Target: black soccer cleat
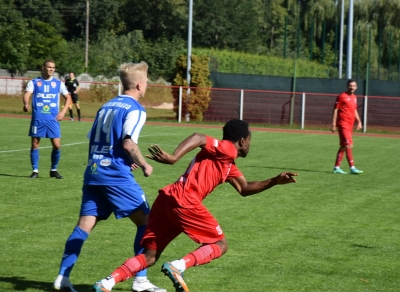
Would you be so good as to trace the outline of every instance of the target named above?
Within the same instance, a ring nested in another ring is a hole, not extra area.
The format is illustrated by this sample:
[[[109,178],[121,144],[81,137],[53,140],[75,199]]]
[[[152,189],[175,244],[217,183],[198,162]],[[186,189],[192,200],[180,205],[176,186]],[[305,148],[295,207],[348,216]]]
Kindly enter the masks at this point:
[[[39,176],[38,172],[32,172],[32,174],[28,177],[31,178],[39,178]]]
[[[50,177],[53,178],[59,179],[63,179],[63,175],[62,177],[58,172],[59,171],[50,171]]]

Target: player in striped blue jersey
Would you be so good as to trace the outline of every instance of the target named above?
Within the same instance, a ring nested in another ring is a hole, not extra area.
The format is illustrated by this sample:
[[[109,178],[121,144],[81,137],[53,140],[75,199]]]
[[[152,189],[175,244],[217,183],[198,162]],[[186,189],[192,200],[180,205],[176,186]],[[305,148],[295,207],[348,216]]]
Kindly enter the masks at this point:
[[[119,74],[124,90],[122,94],[107,102],[99,109],[89,135],[90,140],[87,166],[84,177],[80,215],[78,223],[66,243],[64,252],[60,267],[59,274],[54,283],[55,290],[64,291],[76,291],[72,286],[69,279],[72,268],[77,260],[83,245],[98,221],[107,219],[112,213],[118,219],[127,217],[138,227],[133,245],[135,254],[140,254],[143,250],[140,243],[147,225],[150,208],[143,190],[132,175],[131,170],[141,168],[145,176],[150,176],[153,170],[152,166],[148,164],[142,155],[138,146],[138,138],[146,119],[146,111],[138,101],[143,98],[147,87],[147,73],[148,67],[145,62],[135,64],[131,63],[122,64],[119,69]],[[166,292],[166,290],[156,287],[147,278],[147,273],[145,269],[142,273],[136,274],[132,289],[134,291]],[[115,241],[115,248],[118,248],[118,241]]]
[[[41,138],[50,138],[53,149],[51,155],[51,165],[50,176],[59,179],[64,178],[58,173],[57,169],[61,154],[60,149],[61,144],[60,140],[61,136],[59,120],[61,121],[71,103],[71,97],[64,84],[59,80],[52,77],[55,71],[55,63],[51,60],[47,60],[43,63],[41,76],[29,81],[26,88],[26,91],[23,97],[23,111],[28,112],[31,108],[29,104],[30,98],[32,94],[32,115],[29,133],[31,137],[31,149],[30,153],[32,168],[33,171],[30,178],[39,178],[38,170],[39,162],[39,147]],[[63,109],[59,112],[60,102],[60,93],[65,97],[65,101]]]

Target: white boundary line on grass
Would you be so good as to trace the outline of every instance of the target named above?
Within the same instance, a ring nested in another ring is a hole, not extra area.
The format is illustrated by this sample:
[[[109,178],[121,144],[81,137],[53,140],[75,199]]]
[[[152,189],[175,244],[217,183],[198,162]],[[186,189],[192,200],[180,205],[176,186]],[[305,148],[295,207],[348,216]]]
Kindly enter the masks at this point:
[[[28,149],[22,149],[8,150],[0,151],[0,153],[8,153],[15,152],[26,151],[30,151],[30,148],[26,148]],[[74,145],[85,144],[89,142],[78,142],[76,143],[64,144],[60,145],[63,147],[68,146],[72,146]],[[42,149],[52,148],[52,146],[44,146],[42,147],[39,148]]]
[[[30,151],[30,148],[29,148],[24,149],[6,150],[0,151],[0,154],[10,153],[15,152],[26,151]],[[64,144],[61,145],[62,147],[78,145],[83,144],[89,144],[89,140],[85,141],[87,142],[78,142],[74,143]],[[164,134],[162,135],[144,135],[139,137],[147,137],[162,136],[166,136],[164,135],[171,136],[176,136],[181,134]],[[42,146],[44,147],[40,147],[40,149],[45,149],[52,148],[52,146]],[[165,143],[164,145],[166,145]]]

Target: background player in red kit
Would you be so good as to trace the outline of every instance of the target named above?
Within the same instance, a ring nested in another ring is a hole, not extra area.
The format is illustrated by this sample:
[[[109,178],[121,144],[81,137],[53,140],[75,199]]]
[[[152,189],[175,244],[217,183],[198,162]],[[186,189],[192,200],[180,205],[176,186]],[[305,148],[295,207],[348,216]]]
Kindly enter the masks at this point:
[[[346,174],[348,173],[339,168],[345,153],[349,164],[351,174],[360,174],[364,172],[355,168],[352,151],[353,145],[352,138],[352,134],[355,120],[357,120],[357,130],[362,129],[362,124],[357,111],[357,98],[354,93],[357,88],[357,84],[355,80],[351,79],[347,81],[347,91],[342,93],[337,97],[335,106],[333,111],[332,126],[331,131],[335,132],[337,126],[340,140],[340,147],[338,151],[333,173]]]
[[[201,246],[181,259],[163,264],[161,271],[170,278],[174,285],[176,291],[189,291],[182,274],[187,268],[208,263],[212,260],[221,257],[228,249],[227,240],[218,222],[202,203],[203,199],[209,194],[220,184],[227,181],[243,196],[247,196],[262,192],[278,184],[284,184],[297,182],[293,177],[299,174],[291,172],[284,172],[275,177],[262,181],[252,181],[248,182],[236,165],[234,160],[238,157],[246,157],[249,151],[251,137],[251,133],[247,122],[235,119],[227,122],[223,129],[223,139],[219,140],[199,133],[194,133],[179,144],[172,155],[164,151],[157,145],[152,145],[149,149],[151,156],[145,155],[150,159],[166,164],[174,164],[187,153],[200,146],[200,151],[193,159],[184,174],[174,183],[159,190],[159,194],[153,205],[149,217],[149,222],[142,241],[142,245],[145,249],[143,254],[128,259],[108,277],[96,283],[93,287],[93,291],[104,292],[110,291],[116,283],[127,280],[139,271],[155,264],[168,244],[182,232]]]

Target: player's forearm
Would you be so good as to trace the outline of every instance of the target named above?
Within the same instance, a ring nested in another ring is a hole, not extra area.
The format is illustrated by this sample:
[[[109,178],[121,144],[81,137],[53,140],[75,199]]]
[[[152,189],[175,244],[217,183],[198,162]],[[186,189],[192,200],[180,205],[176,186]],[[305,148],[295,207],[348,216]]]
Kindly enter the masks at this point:
[[[144,168],[147,163],[143,156],[142,155],[140,150],[136,143],[130,139],[124,139],[123,142],[123,147],[127,156],[131,159],[131,162],[137,164],[139,167]]]
[[[276,178],[272,178],[262,181],[256,181],[248,182],[246,186],[241,189],[240,194],[244,197],[256,194],[264,191],[278,184],[278,182]]]
[[[361,120],[358,114],[357,110],[355,110],[355,118],[358,123],[361,123]]]
[[[65,112],[67,109],[72,103],[72,99],[70,94],[68,94],[63,97],[65,97],[64,106]]]
[[[30,92],[26,92],[23,97],[22,99],[23,103],[24,106],[29,105],[29,99],[31,94]]]
[[[332,118],[332,126],[336,126],[337,117],[337,113],[338,109],[336,107],[333,111]]]

